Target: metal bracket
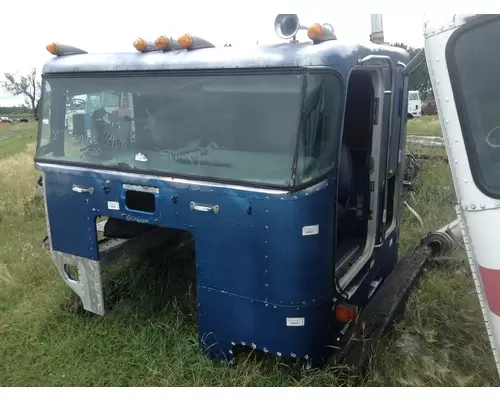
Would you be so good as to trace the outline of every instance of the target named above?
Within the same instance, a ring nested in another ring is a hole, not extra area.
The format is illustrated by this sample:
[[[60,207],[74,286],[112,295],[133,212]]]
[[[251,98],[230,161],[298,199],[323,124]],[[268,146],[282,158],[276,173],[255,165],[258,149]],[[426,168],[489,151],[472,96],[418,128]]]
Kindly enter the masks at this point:
[[[176,230],[165,228],[158,228],[146,232],[139,236],[129,239],[114,239],[108,238],[104,239],[99,242],[99,256],[100,260],[93,260],[57,251],[51,251],[54,262],[64,282],[79,296],[82,301],[84,309],[91,312],[103,316],[105,312],[103,297],[102,271],[106,268],[133,255],[162,244],[177,235]],[[68,266],[75,265],[78,270],[78,280],[72,279],[68,273]],[[103,231],[106,221],[96,224],[97,231]],[[53,248],[49,242],[49,248]]]
[[[79,296],[82,301],[84,309],[99,315],[104,315],[105,313],[103,298],[103,292],[101,268],[100,262],[93,260],[59,252],[53,250],[52,256],[58,271],[66,284]],[[67,265],[75,265],[78,269],[78,281],[71,279],[67,271]]]
[[[419,51],[416,56],[411,59],[407,66],[403,69],[402,73],[404,77],[408,76],[418,68],[421,64],[421,63],[425,61],[425,53],[423,49]]]

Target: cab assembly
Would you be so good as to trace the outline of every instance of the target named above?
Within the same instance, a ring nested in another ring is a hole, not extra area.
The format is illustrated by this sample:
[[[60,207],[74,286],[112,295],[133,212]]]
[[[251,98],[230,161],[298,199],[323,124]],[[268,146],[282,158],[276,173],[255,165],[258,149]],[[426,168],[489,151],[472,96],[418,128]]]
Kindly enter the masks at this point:
[[[102,272],[108,266],[153,247],[168,246],[170,239],[189,233],[195,246],[197,322],[200,348],[220,361],[231,361],[236,344],[286,358],[307,360],[310,365],[323,364],[359,321],[361,314],[392,272],[398,258],[401,199],[403,182],[409,73],[414,66],[405,50],[384,44],[381,23],[374,19],[373,43],[349,44],[337,39],[331,24],[301,25],[295,14],[280,14],[274,23],[278,36],[291,42],[242,48],[236,45],[218,47],[198,36],[184,34],[176,40],[165,34],[152,41],[140,38],[134,42],[135,52],[95,54],[57,42],[46,47],[55,56],[44,65],[42,102],[35,164],[42,173],[48,233],[47,244],[62,279],[81,299],[85,309],[100,316],[105,314]],[[297,41],[297,34],[306,30],[309,41]],[[422,253],[412,261],[421,264],[427,255]],[[77,266],[77,278],[70,271],[70,266]]]

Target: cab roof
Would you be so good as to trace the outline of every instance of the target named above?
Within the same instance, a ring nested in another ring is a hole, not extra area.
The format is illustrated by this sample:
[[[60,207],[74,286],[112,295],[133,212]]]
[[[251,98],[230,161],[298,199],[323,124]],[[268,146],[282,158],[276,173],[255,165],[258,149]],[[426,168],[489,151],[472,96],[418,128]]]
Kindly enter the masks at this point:
[[[308,67],[313,66],[336,67],[352,67],[357,64],[359,60],[369,55],[380,55],[389,56],[395,65],[399,62],[406,64],[410,61],[410,56],[405,50],[400,48],[369,43],[365,44],[352,44],[336,40],[331,40],[316,44],[308,43],[287,43],[257,46],[253,47],[221,47],[184,50],[142,52],[102,53],[79,54],[54,57],[45,63],[43,69],[43,74],[98,72],[154,71],[183,70],[222,69],[288,67]],[[371,63],[381,63],[374,59]]]

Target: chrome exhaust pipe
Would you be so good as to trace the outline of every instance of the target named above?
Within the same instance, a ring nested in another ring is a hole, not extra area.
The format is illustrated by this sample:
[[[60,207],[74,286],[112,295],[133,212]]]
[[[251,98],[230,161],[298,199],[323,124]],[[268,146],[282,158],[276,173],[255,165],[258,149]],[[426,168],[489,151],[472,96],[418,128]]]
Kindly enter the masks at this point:
[[[371,14],[371,29],[370,40],[372,43],[379,44],[384,44],[384,36],[383,27],[382,14]]]

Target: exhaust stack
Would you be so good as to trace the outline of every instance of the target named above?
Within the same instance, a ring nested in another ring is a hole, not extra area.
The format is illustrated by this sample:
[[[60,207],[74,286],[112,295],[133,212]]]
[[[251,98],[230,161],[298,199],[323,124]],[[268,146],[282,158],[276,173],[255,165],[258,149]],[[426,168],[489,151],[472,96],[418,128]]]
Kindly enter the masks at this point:
[[[384,34],[383,29],[382,14],[371,14],[371,29],[370,40],[372,43],[379,44],[384,44]]]

